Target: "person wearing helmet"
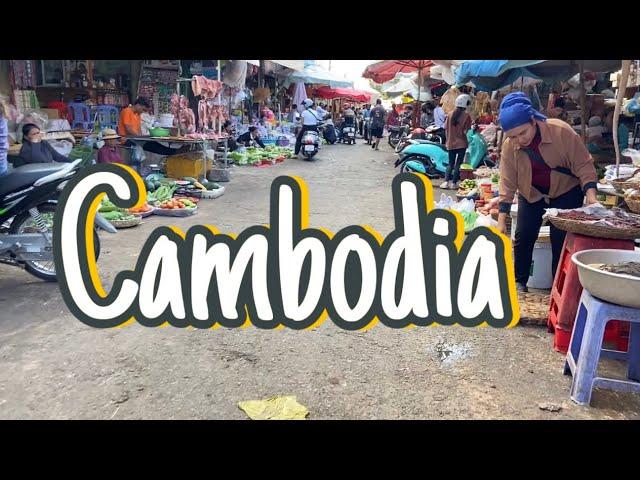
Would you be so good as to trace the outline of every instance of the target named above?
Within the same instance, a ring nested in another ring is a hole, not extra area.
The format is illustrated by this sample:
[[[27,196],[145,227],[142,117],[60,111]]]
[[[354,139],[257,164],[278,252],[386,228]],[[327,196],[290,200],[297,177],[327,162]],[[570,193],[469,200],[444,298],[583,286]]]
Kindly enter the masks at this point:
[[[457,97],[455,103],[456,108],[452,114],[448,116],[445,122],[446,145],[449,155],[449,161],[445,175],[445,181],[439,187],[443,189],[457,189],[460,167],[463,163],[466,150],[468,146],[467,132],[471,127],[471,118],[467,110],[471,103],[471,97],[467,94],[462,94]]]
[[[506,137],[502,147],[500,166],[498,230],[506,234],[506,218],[510,213],[514,197],[518,192],[518,209],[514,245],[514,270],[518,291],[526,292],[530,271],[534,246],[538,238],[545,208],[572,209],[582,207],[586,197],[586,204],[596,203],[597,176],[594,161],[580,137],[569,125],[560,119],[548,118],[533,108],[530,99],[521,92],[514,92],[504,98],[500,106],[499,121]],[[551,224],[550,233],[552,252],[552,276],[556,271],[566,233]]]
[[[306,131],[313,130],[317,132],[318,130],[318,124],[320,123],[321,119],[313,108],[313,101],[309,99],[305,99],[302,103],[304,109],[301,114],[301,119],[302,127],[299,131],[296,140],[294,155],[299,155],[301,147],[302,137]]]
[[[351,105],[347,103],[344,106],[342,122],[340,130],[340,137],[342,138],[343,129],[347,126],[351,126],[355,127],[355,111],[353,110]]]

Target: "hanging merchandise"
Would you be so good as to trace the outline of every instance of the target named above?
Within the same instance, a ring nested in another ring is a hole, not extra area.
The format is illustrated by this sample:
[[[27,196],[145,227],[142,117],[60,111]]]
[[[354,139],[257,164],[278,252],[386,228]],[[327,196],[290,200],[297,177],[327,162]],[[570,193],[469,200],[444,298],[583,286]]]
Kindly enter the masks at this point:
[[[143,65],[141,72],[137,95],[139,97],[146,97],[152,104],[152,111],[154,115],[159,115],[165,113],[171,113],[171,97],[175,91],[175,86],[178,76],[178,70],[168,70],[147,68]]]
[[[455,101],[460,93],[458,89],[453,85],[441,98],[442,107],[446,115],[450,115],[455,109]]]
[[[34,77],[33,64],[32,60],[10,60],[11,78],[13,87],[18,90],[26,90],[35,88],[36,84]]]
[[[308,98],[305,87],[304,83],[300,82],[295,84],[294,96],[293,94],[292,104],[297,105],[298,112],[302,112],[302,102]]]
[[[192,90],[195,96],[201,96],[205,98],[215,98],[221,91],[223,86],[221,81],[213,80],[209,79],[203,76],[193,76],[191,82]]]
[[[271,93],[270,89],[265,87],[261,88],[259,88],[255,89],[253,96],[253,103],[258,103],[262,102],[270,97]]]
[[[247,62],[244,60],[231,60],[226,65],[224,69],[223,83],[230,87],[238,89],[242,89],[245,87],[245,83],[247,72]]]
[[[169,112],[175,116],[173,121],[175,127],[179,125],[183,133],[195,133],[196,125],[195,115],[193,111],[189,106],[188,101],[184,95],[179,96],[175,93],[171,96],[170,104],[171,112]]]

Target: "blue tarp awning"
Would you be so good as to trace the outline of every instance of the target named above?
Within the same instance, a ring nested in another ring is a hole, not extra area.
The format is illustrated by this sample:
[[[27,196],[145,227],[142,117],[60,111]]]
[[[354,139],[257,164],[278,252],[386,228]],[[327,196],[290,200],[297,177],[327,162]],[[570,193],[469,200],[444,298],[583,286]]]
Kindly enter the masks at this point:
[[[288,76],[285,81],[285,86],[298,82],[302,82],[308,84],[326,85],[332,88],[353,88],[353,82],[338,77],[334,74],[324,69],[318,65],[312,64],[307,64],[304,69],[305,70],[295,72]]]
[[[509,78],[517,78],[521,76],[532,76],[531,72],[523,68],[529,66],[538,64],[544,62],[544,60],[473,60],[462,63],[456,72],[456,81],[457,85],[462,85],[472,81],[478,90],[491,91],[501,88],[513,82],[508,82]],[[515,74],[509,71],[517,69]]]

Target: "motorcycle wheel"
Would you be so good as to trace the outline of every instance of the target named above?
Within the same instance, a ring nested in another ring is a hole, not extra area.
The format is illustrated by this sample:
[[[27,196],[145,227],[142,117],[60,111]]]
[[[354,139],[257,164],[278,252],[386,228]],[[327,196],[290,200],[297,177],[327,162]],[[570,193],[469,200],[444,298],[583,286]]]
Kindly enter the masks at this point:
[[[432,161],[429,157],[425,156],[412,155],[405,158],[405,160],[401,167],[401,172],[414,172],[406,166],[406,161],[419,161],[425,166],[426,172],[427,177],[432,178],[438,178],[441,176],[435,168],[435,166]]]
[[[394,149],[395,153],[400,153],[406,146],[406,142],[403,140],[402,140],[398,142]]]
[[[26,271],[31,274],[43,280],[51,282],[57,281],[55,269],[55,263],[52,261],[45,262],[37,261],[24,261]],[[31,233],[36,233],[40,231],[28,211],[26,211],[17,216],[11,223],[10,234]],[[43,218],[47,224],[47,231],[51,233],[53,226],[53,220],[55,212],[55,205],[49,204],[42,204],[37,207]],[[93,236],[95,255],[96,261],[100,253],[100,240],[98,235],[94,228]]]

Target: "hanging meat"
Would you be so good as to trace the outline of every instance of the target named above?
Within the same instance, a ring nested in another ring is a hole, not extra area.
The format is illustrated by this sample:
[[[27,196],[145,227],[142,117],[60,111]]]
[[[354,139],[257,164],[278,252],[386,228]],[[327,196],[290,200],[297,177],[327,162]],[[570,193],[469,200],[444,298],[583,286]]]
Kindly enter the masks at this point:
[[[222,82],[215,80],[211,80],[203,76],[193,75],[191,85],[192,89],[195,96],[201,96],[204,98],[215,98],[222,89],[223,85]]]
[[[174,126],[179,126],[183,132],[192,133],[196,131],[196,121],[194,112],[189,106],[188,101],[184,96],[180,96],[179,99],[177,94],[173,94],[170,101],[171,112],[174,116]]]

